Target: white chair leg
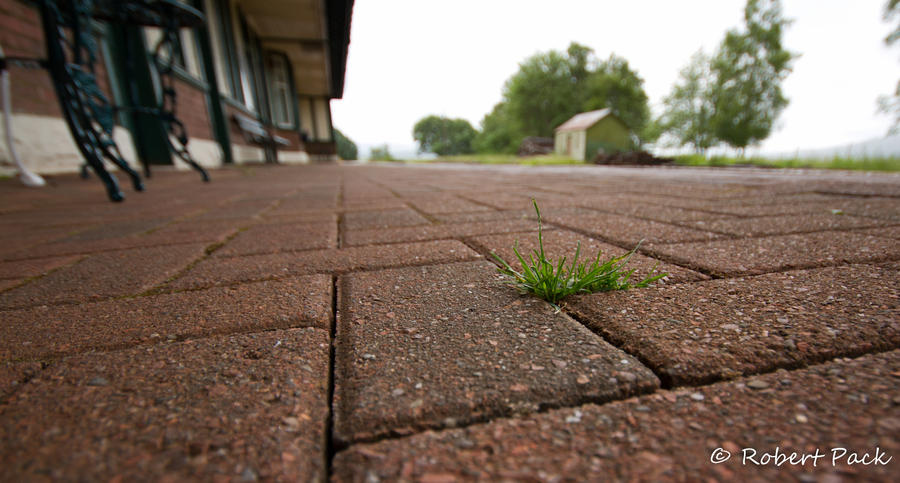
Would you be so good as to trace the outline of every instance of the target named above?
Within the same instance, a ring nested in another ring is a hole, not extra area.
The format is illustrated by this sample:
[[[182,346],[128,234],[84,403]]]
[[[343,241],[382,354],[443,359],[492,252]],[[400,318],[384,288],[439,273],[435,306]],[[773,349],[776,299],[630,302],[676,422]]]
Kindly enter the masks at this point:
[[[7,146],[12,159],[20,173],[19,177],[23,184],[30,187],[41,187],[46,185],[46,181],[40,176],[30,171],[24,166],[15,149],[11,123],[12,121],[11,106],[10,83],[8,71],[4,70],[0,74],[0,90],[2,92],[4,123],[4,127]],[[0,56],[3,56],[2,48],[0,48]]]

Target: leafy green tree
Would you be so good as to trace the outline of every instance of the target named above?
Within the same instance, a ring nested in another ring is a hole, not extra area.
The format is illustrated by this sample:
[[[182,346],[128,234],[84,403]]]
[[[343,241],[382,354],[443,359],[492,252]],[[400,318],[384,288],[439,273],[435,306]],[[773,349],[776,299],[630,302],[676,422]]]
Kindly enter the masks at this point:
[[[716,83],[713,92],[715,109],[713,124],[717,138],[742,152],[747,146],[764,140],[771,134],[775,121],[788,102],[781,89],[781,83],[791,71],[791,62],[797,55],[783,48],[781,41],[783,31],[791,22],[783,17],[779,0],[748,0],[744,11],[745,31],[729,30],[711,64]]]
[[[390,152],[387,144],[379,146],[375,146],[370,149],[369,160],[378,161],[396,161],[396,158],[393,157]]]
[[[879,110],[884,113],[894,116],[893,124],[888,134],[894,134],[900,131],[900,81],[897,82],[893,96],[881,96],[879,99]],[[900,6],[900,0],[889,0],[885,5],[883,17],[885,21],[900,20]],[[896,43],[900,38],[900,21],[885,39],[885,43],[890,46]]]
[[[643,88],[643,79],[629,67],[627,60],[612,53],[608,59],[600,63],[597,69],[588,78],[585,90],[586,96],[580,110],[585,111],[608,108],[636,134],[641,142],[649,142],[653,140],[649,123],[651,116],[647,96]]]
[[[421,119],[413,127],[413,137],[419,144],[419,152],[430,152],[440,155],[468,154],[473,152],[472,143],[478,133],[466,119],[452,119],[445,117],[431,115]]]
[[[580,97],[578,79],[573,74],[571,60],[567,55],[556,51],[533,55],[520,64],[519,71],[507,81],[504,87],[504,100],[517,132],[516,143],[526,136],[552,136],[554,128],[578,112]]]
[[[481,128],[473,142],[474,149],[480,153],[504,153],[511,154],[516,152],[521,138],[516,130],[515,123],[509,114],[506,102],[500,102],[494,106],[493,110],[482,119]]]
[[[609,107],[641,140],[648,140],[655,132],[649,128],[650,114],[647,96],[643,89],[643,81],[629,66],[625,59],[613,55],[605,62],[598,62],[591,48],[573,42],[565,52],[551,51],[537,54],[520,63],[519,69],[504,85],[502,101],[481,121],[482,130],[474,143],[479,152],[515,152],[523,138],[530,136],[552,137],[555,128],[579,112]]]
[[[358,147],[352,140],[345,136],[342,132],[335,128],[334,132],[337,149],[337,153],[340,158],[346,160],[354,160],[358,159]]]
[[[659,122],[661,129],[673,136],[679,145],[691,145],[696,152],[703,154],[709,148],[717,143],[712,119],[715,109],[713,94],[714,81],[710,69],[710,58],[701,50],[693,55],[688,65],[680,71],[679,79],[673,87],[671,93],[663,100],[665,110]]]

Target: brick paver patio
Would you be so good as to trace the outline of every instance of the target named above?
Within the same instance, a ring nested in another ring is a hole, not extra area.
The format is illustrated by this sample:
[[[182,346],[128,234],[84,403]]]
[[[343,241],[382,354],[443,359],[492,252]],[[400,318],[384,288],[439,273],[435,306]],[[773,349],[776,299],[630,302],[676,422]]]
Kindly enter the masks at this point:
[[[253,166],[215,171],[211,184],[201,184],[192,173],[162,171],[120,205],[107,202],[99,183],[60,175],[45,189],[28,189],[7,178],[0,186],[0,481],[262,480],[311,481],[619,480],[897,481],[900,450],[900,175],[838,172],[658,168],[309,165],[300,167]],[[543,207],[546,249],[554,256],[571,255],[579,242],[586,252],[620,255],[645,240],[631,264],[640,276],[657,266],[670,277],[649,288],[572,297],[557,312],[546,302],[520,295],[497,274],[490,251],[510,259],[513,242],[532,250],[537,236],[531,197]]]

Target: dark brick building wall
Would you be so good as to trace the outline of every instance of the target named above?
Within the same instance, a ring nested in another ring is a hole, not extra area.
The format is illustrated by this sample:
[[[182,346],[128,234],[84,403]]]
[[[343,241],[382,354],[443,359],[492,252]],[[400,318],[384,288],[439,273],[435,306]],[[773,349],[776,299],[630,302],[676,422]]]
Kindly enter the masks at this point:
[[[17,0],[0,0],[0,43],[6,56],[37,58],[45,58],[45,47],[39,14],[37,10]],[[49,74],[43,69],[29,69],[13,66],[9,67],[13,112],[52,116],[62,116]]]
[[[285,146],[280,149],[282,149],[294,151],[303,150],[305,146],[301,140],[299,132],[295,130],[272,129],[273,134],[284,138],[291,142],[290,146]]]
[[[223,103],[227,123],[229,127],[229,134],[231,145],[249,146],[253,145],[246,141],[245,136],[235,119],[235,115],[239,114],[250,117],[254,116],[245,112],[227,103]]]
[[[192,138],[212,140],[214,138],[210,121],[206,95],[205,91],[183,80],[175,78],[175,87],[177,98],[177,102],[176,115],[184,124],[188,134]]]
[[[0,0],[0,42],[7,56],[42,59],[47,56],[39,11],[36,7],[20,0]],[[14,113],[61,118],[62,112],[49,74],[45,69],[9,66]],[[210,117],[207,92],[195,83],[176,77],[177,105],[176,115],[183,122],[190,139],[216,141]],[[288,140],[291,145],[280,147],[284,151],[305,151],[309,149],[321,154],[333,150],[319,143],[304,143],[299,132],[295,130],[271,129],[272,133]],[[258,148],[247,140],[234,119],[234,115],[238,113],[255,117],[228,103],[222,103],[230,135],[231,144],[236,147],[245,146]],[[110,87],[110,81],[104,61],[102,46],[97,53],[99,62],[95,63],[97,84],[110,100],[115,103]],[[98,47],[102,45],[98,38]]]

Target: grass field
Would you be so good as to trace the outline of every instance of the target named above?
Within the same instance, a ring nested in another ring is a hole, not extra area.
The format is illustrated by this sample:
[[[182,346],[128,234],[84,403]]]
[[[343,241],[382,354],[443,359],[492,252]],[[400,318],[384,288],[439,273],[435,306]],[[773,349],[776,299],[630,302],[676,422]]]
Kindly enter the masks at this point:
[[[675,164],[685,166],[722,166],[751,165],[760,167],[783,168],[803,168],[872,171],[884,171],[895,172],[900,171],[900,158],[853,158],[837,157],[822,159],[777,159],[755,158],[738,158],[715,156],[710,158],[700,155],[684,155],[675,157]]]
[[[584,164],[583,162],[567,157],[556,155],[541,155],[537,156],[521,157],[511,154],[473,154],[469,155],[442,156],[434,159],[426,160],[412,160],[408,162],[417,163],[461,163],[484,164],[506,164],[529,165],[563,165]]]
[[[772,159],[751,157],[741,158],[719,156],[707,157],[700,155],[681,155],[674,157],[675,165],[684,166],[726,167],[731,166],[752,166],[772,168],[813,169],[831,169],[865,171],[900,172],[900,158],[879,158],[875,157],[855,158],[837,157],[822,159]],[[527,157],[520,157],[510,154],[473,154],[469,155],[445,156],[432,159],[406,160],[400,162],[415,163],[463,163],[496,165],[511,164],[531,166],[552,165],[579,165],[584,163],[568,157],[553,154]]]

